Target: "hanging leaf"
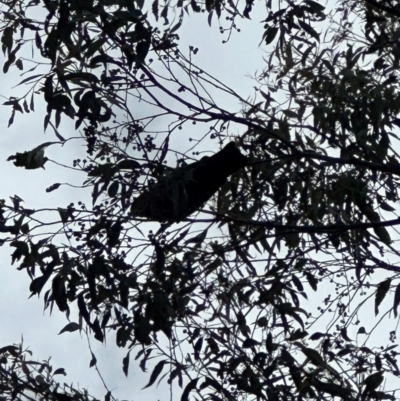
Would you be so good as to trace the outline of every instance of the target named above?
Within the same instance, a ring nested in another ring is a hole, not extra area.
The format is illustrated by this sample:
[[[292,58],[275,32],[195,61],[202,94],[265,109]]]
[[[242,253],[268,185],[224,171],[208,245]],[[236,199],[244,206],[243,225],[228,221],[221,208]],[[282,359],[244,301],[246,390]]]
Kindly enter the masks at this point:
[[[129,364],[130,350],[125,357],[123,359],[123,371],[126,377],[128,376]]]
[[[52,184],[50,187],[46,188],[46,192],[48,193],[53,191],[57,189],[61,186],[61,183],[54,183],[56,184]]]
[[[108,196],[111,198],[115,197],[117,195],[119,187],[119,182],[117,181],[115,181],[111,183],[108,189]]]
[[[375,315],[379,314],[379,310],[378,308],[381,303],[385,297],[390,288],[391,283],[391,279],[390,278],[378,284],[377,290],[375,296]]]
[[[159,17],[158,12],[158,0],[154,0],[152,4],[152,12],[156,20],[157,22]]]
[[[387,245],[390,245],[392,241],[390,235],[385,227],[374,227],[374,231],[380,241]]]
[[[92,359],[91,359],[89,367],[91,368],[92,367],[96,365],[97,364],[97,360],[95,356],[91,350],[91,355]]]
[[[379,204],[380,208],[386,211],[392,212],[396,210],[396,209],[391,206],[387,203],[383,201]]]
[[[61,374],[65,376],[67,375],[67,374],[64,368],[59,368],[55,370],[53,374],[53,376],[56,375]]]
[[[147,388],[153,385],[157,378],[159,376],[163,369],[164,365],[167,362],[163,360],[162,360],[155,366],[149,380],[148,384],[144,387],[143,386],[142,390]]]
[[[325,7],[319,3],[316,2],[312,0],[305,0],[304,2],[313,10],[317,12],[321,12],[325,10]]]
[[[275,27],[268,27],[264,33],[263,36],[263,40],[265,40],[265,44],[267,45],[271,43],[274,39],[275,38],[277,33],[278,33],[279,28]]]
[[[202,350],[203,341],[203,337],[200,337],[196,342],[196,343],[193,348],[194,348],[194,352],[195,360],[199,360],[200,356],[201,348]]]
[[[197,4],[196,0],[190,0],[191,8],[192,6],[193,11],[197,13],[201,12],[201,7]]]
[[[208,231],[208,229],[206,229],[199,234],[194,237],[191,238],[185,241],[185,243],[186,245],[190,243],[194,243],[197,245],[201,245],[205,239],[207,235]]]
[[[197,383],[199,379],[200,378],[196,378],[196,379],[191,380],[187,385],[184,390],[181,397],[181,401],[189,401],[189,395],[192,390],[196,389]]]
[[[318,278],[317,280],[314,275],[309,272],[306,272],[305,275],[307,280],[311,287],[314,291],[317,291]]]
[[[73,332],[81,329],[80,325],[79,324],[74,322],[69,322],[59,333],[59,335],[65,332]]]
[[[398,311],[397,310],[400,303],[400,283],[399,283],[396,288],[394,297],[393,308],[395,317],[397,317],[398,313]]]
[[[345,327],[340,330],[340,333],[342,337],[345,341],[350,341],[348,342],[352,341],[349,337],[347,333],[347,328]]]
[[[68,214],[66,209],[62,208],[58,208],[57,210],[58,210],[62,223],[64,223],[64,224],[68,222]]]
[[[383,372],[377,372],[370,375],[364,380],[363,385],[365,385],[365,389],[363,393],[365,395],[377,389],[383,381],[384,375],[383,377]]]
[[[301,28],[311,36],[317,40],[319,43],[319,34],[315,31],[316,30],[309,25],[309,24],[299,19],[298,22]]]

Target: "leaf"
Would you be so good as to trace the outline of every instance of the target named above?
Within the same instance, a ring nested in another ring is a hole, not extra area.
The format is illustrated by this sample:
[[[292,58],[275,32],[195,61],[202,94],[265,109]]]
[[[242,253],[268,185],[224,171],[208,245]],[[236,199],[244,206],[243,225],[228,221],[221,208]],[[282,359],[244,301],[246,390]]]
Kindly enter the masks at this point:
[[[3,30],[3,34],[1,40],[4,55],[6,54],[6,50],[9,54],[11,52],[13,44],[13,34],[14,30],[13,26],[8,26]]]
[[[288,233],[284,236],[285,241],[288,248],[293,249],[297,248],[300,242],[300,237],[298,232],[293,231]]]
[[[26,99],[24,99],[23,106],[24,110],[26,113],[30,113],[30,112]]]
[[[129,363],[130,350],[125,357],[123,359],[123,371],[126,377],[127,375],[128,377]]]
[[[158,0],[154,0],[152,4],[152,12],[155,17],[155,18],[157,22],[159,17],[158,12]]]
[[[48,280],[49,278],[49,274],[43,274],[43,275],[34,279],[31,283],[29,288],[32,293],[32,295],[36,294],[40,294],[41,291]]]
[[[56,127],[52,125],[52,127],[56,136],[60,141],[64,142],[65,140],[65,139],[58,131]]]
[[[126,169],[127,170],[134,170],[140,168],[141,168],[141,164],[134,160],[129,159],[125,159],[118,162],[118,163],[115,167],[116,170]]]
[[[99,78],[95,75],[91,73],[81,71],[83,72],[76,72],[65,74],[63,77],[64,79],[72,81],[85,81],[90,83],[94,83],[94,84],[99,82]]]
[[[312,0],[304,0],[305,3],[312,9],[317,12],[321,12],[326,9],[325,8],[325,7],[319,3],[316,2]]]
[[[65,332],[73,332],[79,330],[81,328],[79,324],[74,322],[69,322],[59,333],[59,335]]]
[[[36,47],[40,50],[42,50],[42,41],[38,31],[36,31],[35,36],[35,43]]]
[[[340,332],[340,333],[342,337],[345,341],[350,341],[348,342],[352,341],[348,336],[347,332],[347,328],[345,327],[341,329]]]
[[[292,280],[293,284],[294,284],[298,291],[302,292],[303,290],[304,292],[304,288],[303,285],[300,280],[296,275],[293,275],[291,276]]]
[[[9,353],[13,356],[16,357],[18,356],[18,347],[17,347],[13,345],[8,345],[10,346],[5,346],[0,348],[0,354]]]
[[[8,122],[8,127],[9,127],[13,124],[15,116],[15,110],[14,108],[11,114],[10,118]]]
[[[262,39],[265,40],[266,45],[270,44],[274,39],[279,29],[276,27],[268,27],[264,33]]]
[[[400,372],[398,367],[396,359],[392,357],[389,353],[385,353],[384,356],[384,357],[392,366],[395,370],[396,372],[393,373],[397,376],[398,376]]]
[[[31,98],[29,107],[31,111],[35,111],[34,104],[34,93],[33,91]]]
[[[267,317],[264,316],[260,318],[257,321],[257,325],[260,327],[267,327],[268,325],[268,321]]]
[[[98,340],[99,342],[103,342],[104,338],[103,332],[102,332],[98,318],[96,318],[93,323],[90,324],[90,327],[93,331],[95,333],[94,338]]]
[[[379,314],[379,310],[378,308],[381,303],[385,297],[390,288],[391,283],[391,279],[390,278],[385,280],[378,284],[377,290],[375,296],[375,315]]]
[[[16,261],[17,261],[23,256],[28,256],[29,254],[29,247],[27,243],[23,241],[12,241],[10,245],[11,247],[15,247],[16,249],[14,253],[12,255],[12,264]]]
[[[207,235],[208,229],[207,229],[202,232],[194,237],[191,238],[185,241],[185,245],[189,244],[190,243],[194,243],[197,245],[201,245],[206,237]]]
[[[315,276],[308,272],[306,272],[305,275],[307,280],[311,287],[314,291],[318,291],[317,290],[318,279],[315,278]]]
[[[150,42],[146,40],[139,42],[136,46],[136,57],[135,62],[136,60],[136,66],[139,66],[144,63],[146,57],[149,51],[150,47]]]
[[[93,352],[91,350],[91,353],[92,359],[91,359],[89,367],[91,368],[92,367],[96,365],[97,364],[97,360]]]
[[[396,288],[394,297],[393,308],[395,317],[397,317],[398,313],[397,310],[400,303],[400,283],[399,283]]]
[[[210,11],[207,19],[207,22],[210,27],[212,26],[212,23],[213,11]]]
[[[86,52],[85,55],[86,58],[89,59],[99,50],[100,50],[106,41],[106,38],[101,38],[90,43]]]
[[[197,13],[201,12],[201,7],[197,4],[196,0],[190,0],[191,8],[192,6],[193,11]]]
[[[383,201],[380,204],[380,208],[386,211],[392,212],[396,210],[396,209],[391,206],[387,203]]]
[[[282,110],[283,114],[284,114],[289,118],[295,118],[297,119],[299,117],[297,113],[292,110],[288,109],[286,110]]]
[[[117,195],[119,187],[119,182],[117,181],[115,181],[111,183],[108,189],[108,196],[111,198],[115,197]]]
[[[359,328],[357,334],[367,334],[365,327],[364,328],[363,326]]]
[[[288,339],[288,341],[296,341],[301,339],[307,336],[308,334],[308,332],[307,331],[303,331],[299,329],[297,329],[293,332],[292,332]]]
[[[68,222],[68,214],[66,209],[62,208],[58,208],[57,210],[58,210],[62,223],[64,223],[64,224]]]
[[[64,368],[59,368],[54,371],[53,376],[59,374],[61,374],[65,376],[68,374],[66,373]]]
[[[374,231],[380,241],[387,245],[390,245],[392,241],[391,240],[390,234],[388,232],[385,227],[374,227]]]
[[[364,393],[366,394],[378,388],[382,382],[384,377],[383,376],[383,372],[377,372],[375,373],[370,375],[365,379],[363,383],[365,387]]]
[[[352,395],[353,391],[349,388],[344,387],[343,385],[339,385],[331,382],[325,382],[318,380],[320,379],[315,378],[313,381],[313,386],[320,391],[327,393],[335,397],[337,397],[344,400],[348,400],[352,399]]]
[[[83,296],[82,293],[78,296],[77,304],[80,314],[81,318],[82,316],[83,318],[88,325],[90,324],[90,316],[86,306],[86,304]]]
[[[379,355],[377,354],[375,357],[375,366],[378,371],[380,371],[382,368],[382,361]]]
[[[196,378],[196,379],[191,380],[187,385],[184,390],[181,397],[181,401],[188,401],[189,399],[189,395],[192,390],[196,389],[197,383],[199,379],[200,378]]]
[[[36,78],[43,77],[43,74],[38,74],[31,76],[24,79],[15,86],[16,87],[25,83],[35,80]]]
[[[54,183],[56,184],[52,184],[50,187],[46,188],[46,192],[48,193],[53,191],[57,189],[61,186],[61,183]]]
[[[251,348],[255,346],[261,345],[262,344],[258,341],[251,338],[247,338],[243,341],[242,346],[242,348],[247,349],[247,348]]]
[[[163,360],[162,360],[155,366],[152,373],[150,377],[149,383],[144,387],[143,386],[142,390],[147,388],[153,385],[157,378],[159,376],[163,369],[164,365],[167,362]]]
[[[319,43],[319,34],[307,23],[299,19],[298,22],[301,28],[311,36],[317,40]]]
[[[170,29],[170,33],[174,33],[176,31],[181,27],[183,20],[183,15],[182,13],[177,23]]]
[[[194,352],[195,360],[198,360],[200,357],[200,353],[202,348],[203,342],[203,337],[200,337],[196,342],[196,343],[193,348],[194,348]]]

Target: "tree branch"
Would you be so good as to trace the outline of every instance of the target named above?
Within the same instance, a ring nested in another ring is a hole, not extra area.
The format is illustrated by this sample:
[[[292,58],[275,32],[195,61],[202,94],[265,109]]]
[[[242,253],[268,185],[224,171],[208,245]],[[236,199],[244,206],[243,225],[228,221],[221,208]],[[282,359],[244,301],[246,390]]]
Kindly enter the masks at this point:
[[[331,224],[318,226],[314,225],[295,225],[277,224],[273,222],[253,220],[247,220],[219,214],[211,211],[202,211],[205,213],[214,215],[221,221],[234,222],[238,224],[244,224],[252,226],[264,227],[268,229],[288,230],[284,233],[279,233],[279,235],[289,234],[294,232],[303,233],[327,233],[331,232],[364,229],[400,225],[400,217],[391,220],[376,222],[345,224]],[[196,222],[205,222],[205,219],[196,219]]]
[[[345,158],[333,157],[325,155],[318,154],[310,152],[299,152],[295,154],[287,157],[294,158],[310,158],[316,160],[320,160],[329,162],[337,164],[348,165],[354,165],[366,167],[372,170],[379,171],[387,173],[391,173],[400,176],[400,167],[392,166],[385,164],[379,164],[355,158]]]

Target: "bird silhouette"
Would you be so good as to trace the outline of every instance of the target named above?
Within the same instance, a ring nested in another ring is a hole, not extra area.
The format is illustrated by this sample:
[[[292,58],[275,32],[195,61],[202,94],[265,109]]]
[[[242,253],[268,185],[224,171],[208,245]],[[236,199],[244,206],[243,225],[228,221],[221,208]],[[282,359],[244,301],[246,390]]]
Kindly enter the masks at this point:
[[[131,209],[131,214],[135,216],[148,218],[153,221],[165,222],[182,220],[203,206],[210,198],[226,181],[229,176],[237,172],[247,164],[247,159],[236,146],[235,142],[230,142],[221,150],[210,157],[206,156],[196,162],[173,169],[164,174],[162,178],[153,186],[147,189],[132,202]]]

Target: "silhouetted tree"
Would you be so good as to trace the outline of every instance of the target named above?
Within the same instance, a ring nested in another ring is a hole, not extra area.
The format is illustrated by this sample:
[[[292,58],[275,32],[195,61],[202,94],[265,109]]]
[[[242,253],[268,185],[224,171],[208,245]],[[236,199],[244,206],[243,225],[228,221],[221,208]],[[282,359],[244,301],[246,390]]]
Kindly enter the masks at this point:
[[[125,375],[136,359],[143,372],[150,368],[148,388],[166,376],[169,384],[182,387],[181,401],[194,397],[205,401],[264,400],[272,401],[333,400],[359,401],[394,399],[400,372],[397,361],[396,336],[400,290],[397,205],[399,200],[400,164],[398,160],[400,29],[397,1],[328,0],[329,9],[315,0],[265,1],[264,31],[260,45],[265,53],[265,68],[254,76],[255,92],[245,99],[195,64],[198,48],[182,49],[178,33],[192,13],[204,12],[211,26],[216,18],[226,41],[240,28],[242,17],[259,21],[252,8],[262,6],[250,0],[235,2],[184,0],[145,3],[141,0],[35,1],[2,1],[1,42],[5,60],[2,71],[24,71],[19,86],[27,85],[26,94],[16,97],[13,91],[4,105],[11,109],[10,126],[19,114],[34,113],[37,100],[45,102],[44,129],[52,129],[57,140],[9,156],[15,167],[48,172],[62,177],[62,166],[50,158],[55,145],[73,141],[86,146],[86,156],[72,160],[72,167],[84,176],[83,182],[65,183],[60,177],[46,192],[61,190],[70,183],[91,193],[91,205],[78,197],[52,208],[33,209],[18,196],[0,202],[0,231],[4,242],[12,247],[12,262],[31,277],[30,294],[42,294],[46,308],[57,308],[69,317],[65,332],[85,330],[101,343],[114,331],[117,345],[128,350],[122,364]],[[35,390],[42,399],[68,400],[42,379],[32,379],[17,355],[15,367],[25,381],[6,374],[0,390],[7,400]],[[75,122],[76,133],[62,130],[66,118]],[[237,48],[237,62],[247,62],[245,46]],[[230,97],[241,109],[230,111],[225,100]],[[14,349],[0,351],[8,359]],[[214,154],[200,159],[204,151]]]

